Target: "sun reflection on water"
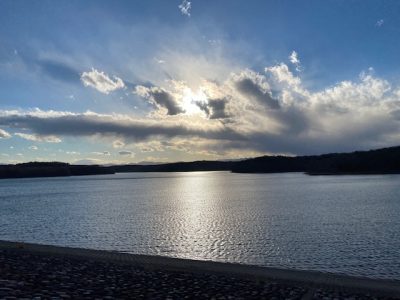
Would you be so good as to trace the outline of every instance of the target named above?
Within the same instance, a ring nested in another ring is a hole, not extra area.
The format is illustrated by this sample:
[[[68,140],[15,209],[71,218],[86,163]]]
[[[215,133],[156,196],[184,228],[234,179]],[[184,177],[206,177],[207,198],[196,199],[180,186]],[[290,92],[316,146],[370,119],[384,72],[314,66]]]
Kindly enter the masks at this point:
[[[176,183],[177,189],[181,191],[180,196],[176,199],[177,213],[180,215],[182,223],[180,230],[181,237],[184,243],[176,245],[178,247],[173,250],[181,255],[185,256],[190,253],[198,258],[204,257],[200,252],[210,251],[209,246],[212,242],[211,232],[215,218],[218,213],[216,197],[215,183],[212,176],[207,175],[202,172],[200,173],[188,173],[180,177]],[[204,233],[208,233],[208,237],[205,239]],[[199,190],[203,192],[198,193]],[[190,249],[187,248],[189,244]],[[199,249],[204,249],[200,251]]]

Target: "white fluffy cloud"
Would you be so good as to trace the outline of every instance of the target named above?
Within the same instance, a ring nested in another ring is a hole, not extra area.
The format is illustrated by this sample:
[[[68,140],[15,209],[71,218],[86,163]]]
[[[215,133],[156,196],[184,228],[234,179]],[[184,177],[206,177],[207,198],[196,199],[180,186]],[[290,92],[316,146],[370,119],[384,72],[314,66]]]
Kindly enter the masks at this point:
[[[113,79],[103,72],[92,68],[92,70],[87,72],[83,72],[81,75],[81,80],[85,86],[89,86],[94,88],[102,93],[107,94],[112,91],[126,87],[121,78],[114,76]]]
[[[293,50],[289,57],[290,62],[294,65],[295,65],[296,71],[300,72],[301,70],[301,63],[299,57],[298,59],[298,54],[297,52]]]
[[[187,1],[188,0],[183,0],[181,4],[178,7],[183,15],[185,15],[189,17],[190,17],[191,13],[190,15],[191,7],[191,2]]]
[[[11,136],[8,132],[2,129],[0,129],[0,139],[10,138]]]

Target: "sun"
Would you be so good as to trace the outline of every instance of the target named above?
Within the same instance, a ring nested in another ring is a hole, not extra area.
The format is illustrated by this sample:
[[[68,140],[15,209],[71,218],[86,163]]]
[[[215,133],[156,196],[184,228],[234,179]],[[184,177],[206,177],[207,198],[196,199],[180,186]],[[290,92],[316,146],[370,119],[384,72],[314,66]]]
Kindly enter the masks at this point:
[[[181,106],[184,110],[186,115],[204,114],[204,112],[200,109],[199,104],[206,103],[208,102],[207,97],[202,89],[197,90],[199,91],[194,92],[191,88],[187,87],[188,88],[185,88],[183,92]]]

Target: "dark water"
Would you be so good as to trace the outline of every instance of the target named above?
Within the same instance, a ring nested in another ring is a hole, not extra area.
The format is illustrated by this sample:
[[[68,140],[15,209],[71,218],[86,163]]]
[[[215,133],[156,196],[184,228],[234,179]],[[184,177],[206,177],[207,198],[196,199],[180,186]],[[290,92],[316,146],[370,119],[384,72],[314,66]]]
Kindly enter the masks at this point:
[[[400,279],[400,175],[368,176],[320,176],[312,177],[297,173],[287,174],[233,174],[225,172],[195,172],[191,173],[137,173],[83,177],[0,180],[0,239],[121,251],[125,252],[219,261],[225,261],[268,266],[313,270],[379,278],[389,278]]]

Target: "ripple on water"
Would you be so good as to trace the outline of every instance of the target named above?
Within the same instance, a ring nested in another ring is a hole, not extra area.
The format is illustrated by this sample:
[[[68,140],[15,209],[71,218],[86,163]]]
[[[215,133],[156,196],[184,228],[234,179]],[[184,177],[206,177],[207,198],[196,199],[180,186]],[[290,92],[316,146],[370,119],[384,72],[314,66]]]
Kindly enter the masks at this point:
[[[233,174],[225,172],[195,172],[191,173],[151,174],[123,174],[74,178],[60,178],[9,180],[0,181],[0,239],[112,250],[135,253],[251,264],[267,266],[313,270],[379,278],[400,279],[400,241],[397,237],[400,227],[400,190],[398,186],[399,176],[347,176],[311,177],[296,173],[290,174]]]

